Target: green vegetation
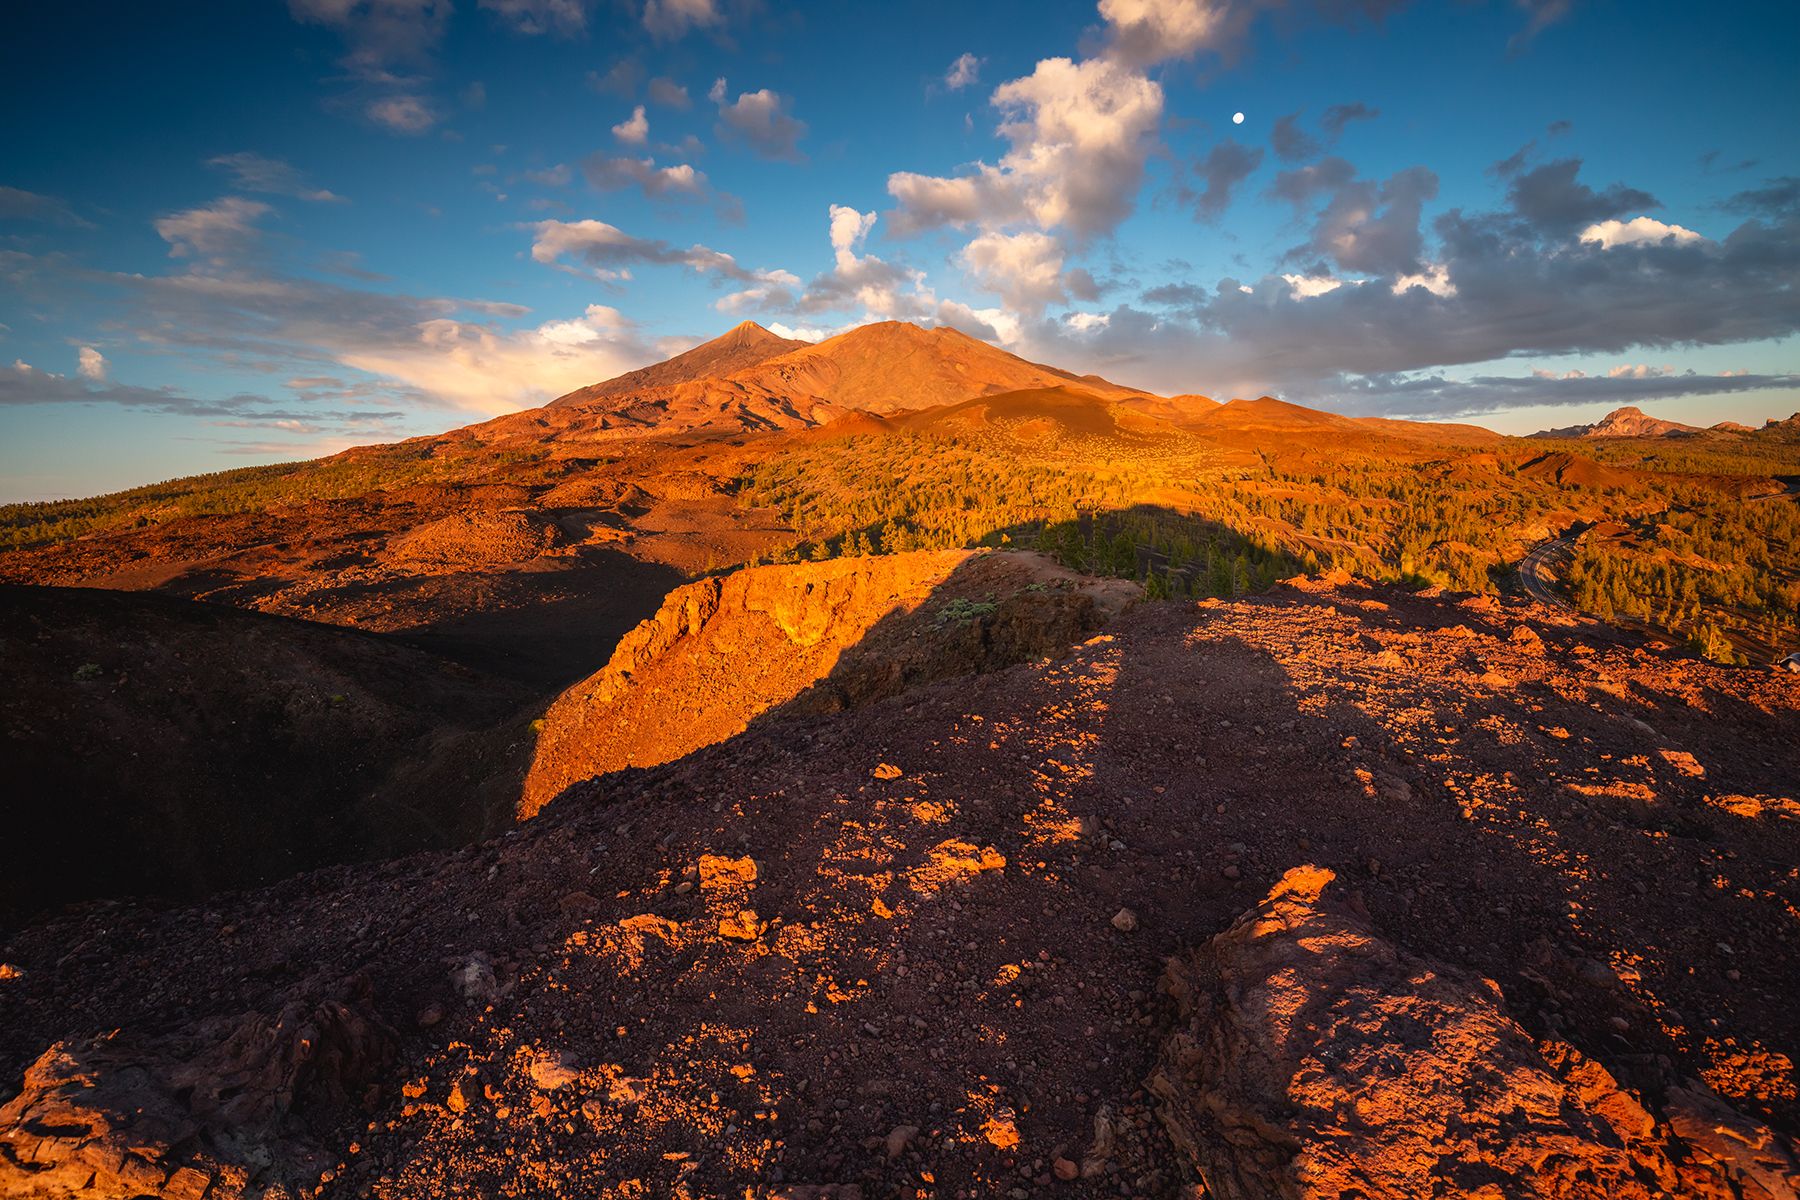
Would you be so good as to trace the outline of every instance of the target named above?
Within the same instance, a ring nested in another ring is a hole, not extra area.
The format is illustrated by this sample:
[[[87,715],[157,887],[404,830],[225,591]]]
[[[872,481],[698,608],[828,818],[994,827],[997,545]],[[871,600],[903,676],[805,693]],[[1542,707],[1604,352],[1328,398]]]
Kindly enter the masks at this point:
[[[1585,542],[1568,584],[1574,604],[1597,615],[1624,617],[1740,656],[1747,647],[1760,654],[1795,640],[1800,580],[1800,509],[1790,499],[1742,500],[1730,478],[1791,475],[1800,470],[1800,446],[1776,441],[1685,443],[1646,451],[1641,443],[1557,447],[1633,468],[1584,486],[1529,467],[1542,451],[1477,455],[1403,447],[1330,453],[1297,446],[1257,453],[1258,466],[1246,469],[1200,439],[1131,437],[1031,442],[991,429],[856,437],[795,447],[747,470],[740,483],[740,502],[783,512],[795,539],[773,557],[785,561],[930,548],[1012,545],[1041,549],[1077,571],[1137,579],[1154,599],[1241,595],[1296,573],[1338,568],[1368,578],[1472,592],[1495,591],[1530,545],[1578,521],[1650,522],[1651,536]]]

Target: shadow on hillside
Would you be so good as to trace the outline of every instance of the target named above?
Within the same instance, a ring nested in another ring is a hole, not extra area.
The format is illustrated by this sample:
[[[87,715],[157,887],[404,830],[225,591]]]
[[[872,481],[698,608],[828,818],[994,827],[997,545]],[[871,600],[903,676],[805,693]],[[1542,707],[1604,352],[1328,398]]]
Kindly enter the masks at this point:
[[[445,1014],[382,1081],[390,1091],[434,1069],[433,1096],[470,1067],[504,1088],[520,1053],[568,1051],[587,1064],[625,1062],[646,1098],[626,1125],[570,1122],[567,1138],[545,1143],[542,1117],[521,1101],[465,1127],[393,1101],[383,1111],[414,1175],[492,1194],[550,1155],[673,1192],[695,1155],[772,1108],[784,1114],[782,1168],[805,1181],[848,1170],[882,1191],[920,1164],[873,1157],[864,1146],[934,1101],[931,1169],[945,1188],[980,1191],[994,1159],[982,1130],[1004,1109],[1028,1147],[1090,1147],[1098,1114],[1122,1112],[1153,1064],[1168,1013],[1156,990],[1165,959],[1224,929],[1292,865],[1322,864],[1391,941],[1498,981],[1510,1010],[1537,1036],[1569,1039],[1655,1099],[1675,1075],[1695,1076],[1735,1044],[1800,1052],[1780,952],[1740,956],[1727,983],[1714,945],[1783,946],[1786,910],[1743,895],[1779,894],[1800,846],[1800,822],[1719,821],[1716,831],[1638,827],[1628,794],[1576,793],[1569,784],[1638,784],[1676,813],[1699,808],[1705,788],[1768,789],[1746,765],[1794,723],[1793,710],[1750,719],[1711,696],[1719,718],[1687,727],[1710,776],[1704,785],[1639,749],[1629,714],[1597,708],[1586,691],[1510,688],[1461,669],[1464,656],[1505,654],[1518,613],[1453,609],[1475,637],[1447,633],[1441,602],[1390,589],[1284,590],[1228,605],[1141,604],[1096,633],[1071,624],[1064,652],[1008,642],[1006,623],[957,625],[943,644],[987,673],[932,675],[936,650],[913,647],[953,595],[944,584],[913,610],[882,614],[809,689],[757,716],[740,732],[656,767],[625,770],[583,783],[513,835],[471,850],[289,880],[256,899],[214,901],[227,914],[277,901],[236,945],[198,936],[200,909],[95,935],[61,985],[101,1001],[79,1011],[36,1004],[0,1035],[0,1067],[11,1079],[48,1044],[108,1028],[156,1034],[211,1016],[275,1010],[308,978],[365,971],[382,1018],[409,1031],[428,1004]],[[1118,1139],[1107,1187],[1179,1161],[1149,1122]],[[772,1163],[753,1149],[706,1156],[704,1186],[720,1194],[764,1186]],[[478,951],[494,966],[493,1011],[461,1003],[444,969]],[[702,854],[754,858],[754,888],[691,883]],[[1417,632],[1426,638],[1418,663],[1376,668],[1363,638]],[[319,1115],[335,1145],[368,1136],[368,1112]],[[392,1160],[351,1155],[350,1192]],[[1793,1127],[1793,1104],[1771,1091],[1758,1105]],[[138,963],[127,986],[115,965],[127,953]]]

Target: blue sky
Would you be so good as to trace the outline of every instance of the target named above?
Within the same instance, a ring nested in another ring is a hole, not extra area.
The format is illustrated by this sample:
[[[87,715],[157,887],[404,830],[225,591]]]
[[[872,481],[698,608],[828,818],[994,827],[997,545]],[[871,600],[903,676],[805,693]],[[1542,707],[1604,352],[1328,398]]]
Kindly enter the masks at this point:
[[[1623,403],[1694,423],[1760,420],[1800,409],[1800,188],[1799,89],[1787,58],[1800,39],[1800,12],[1790,2],[1717,6],[1599,0],[1291,0],[1111,0],[1080,4],[784,5],[723,0],[252,0],[168,7],[77,2],[13,6],[0,50],[0,500],[74,495],[439,430],[536,402],[676,351],[745,318],[810,337],[882,317],[953,324],[1035,358],[1169,393],[1272,394],[1339,410],[1477,421],[1513,433],[1589,419]]]

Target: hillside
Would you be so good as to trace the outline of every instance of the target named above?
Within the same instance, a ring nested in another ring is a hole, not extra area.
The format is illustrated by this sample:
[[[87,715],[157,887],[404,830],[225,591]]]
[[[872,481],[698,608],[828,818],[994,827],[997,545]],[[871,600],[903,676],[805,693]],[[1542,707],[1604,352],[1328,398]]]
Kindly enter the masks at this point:
[[[610,397],[674,386],[700,380],[727,376],[788,352],[806,347],[810,343],[781,337],[753,322],[745,321],[718,337],[663,361],[578,390],[551,401],[549,407],[568,407],[586,405]]]
[[[526,688],[370,634],[158,596],[59,588],[0,586],[0,668],[8,682],[0,704],[0,748],[9,781],[0,849],[0,925],[21,913],[100,895],[197,896],[262,883],[321,865],[465,843],[507,827],[529,746]]]
[[[1788,989],[1799,809],[1777,748],[1800,738],[1800,679],[1701,664],[1529,604],[1423,595],[1335,580],[1230,602],[1138,605],[1065,658],[921,685],[849,712],[782,714],[673,762],[581,783],[511,836],[478,846],[320,873],[185,909],[113,903],[0,936],[0,1192],[246,1196],[273,1185],[335,1197],[678,1195],[881,1196],[924,1187],[943,1194],[1190,1195],[1203,1178],[1211,1193],[1322,1195],[1292,1180],[1304,1161],[1381,1181],[1396,1194],[1457,1194],[1467,1162],[1493,1162],[1569,1197],[1784,1195],[1797,1176],[1792,1066],[1800,1035]],[[1526,1132],[1495,1121],[1529,1111]]]

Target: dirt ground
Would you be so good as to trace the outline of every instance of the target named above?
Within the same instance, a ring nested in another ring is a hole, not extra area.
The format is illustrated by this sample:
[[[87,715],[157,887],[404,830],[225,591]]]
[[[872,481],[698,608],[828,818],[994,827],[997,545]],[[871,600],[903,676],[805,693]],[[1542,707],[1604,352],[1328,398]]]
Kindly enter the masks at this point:
[[[0,1090],[56,1042],[76,1047],[114,1029],[106,1053],[128,1063],[179,1062],[204,1022],[294,1010],[351,1012],[360,1037],[380,1045],[330,1098],[294,1104],[263,1144],[276,1165],[258,1168],[207,1126],[165,1147],[158,1170],[185,1164],[203,1181],[281,1176],[296,1193],[336,1196],[1192,1196],[1191,1180],[1153,1117],[1143,1085],[1174,1014],[1156,986],[1168,958],[1219,933],[1301,862],[1330,868],[1394,945],[1493,979],[1526,1031],[1571,1042],[1655,1107],[1666,1089],[1691,1079],[1791,1136],[1800,1126],[1793,1067],[1800,1031],[1792,996],[1800,835],[1792,746],[1800,743],[1800,677],[1707,665],[1526,602],[1431,596],[1341,582],[1220,603],[1139,605],[1066,658],[929,684],[850,713],[786,713],[676,762],[581,784],[514,834],[477,847],[320,872],[190,907],[99,904],[0,940]],[[1096,1165],[1065,1182],[1057,1159]]]

